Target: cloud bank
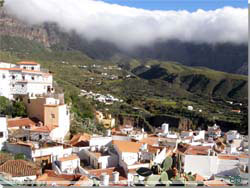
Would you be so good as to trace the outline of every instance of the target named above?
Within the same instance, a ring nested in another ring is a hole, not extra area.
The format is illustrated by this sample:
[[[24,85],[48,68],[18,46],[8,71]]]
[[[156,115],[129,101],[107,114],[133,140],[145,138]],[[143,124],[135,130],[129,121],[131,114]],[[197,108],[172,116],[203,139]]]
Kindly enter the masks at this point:
[[[15,15],[22,20],[32,24],[39,24],[45,22],[55,22],[66,31],[74,30],[79,34],[86,37],[89,41],[99,39],[114,43],[122,48],[131,48],[137,46],[142,46],[149,45],[157,40],[178,39],[187,42],[202,42],[213,43],[222,42],[245,43],[248,41],[248,10],[239,8],[225,7],[220,9],[208,11],[198,10],[196,12],[180,11],[153,11],[128,7],[103,2],[95,0],[6,0],[5,8],[11,13]]]

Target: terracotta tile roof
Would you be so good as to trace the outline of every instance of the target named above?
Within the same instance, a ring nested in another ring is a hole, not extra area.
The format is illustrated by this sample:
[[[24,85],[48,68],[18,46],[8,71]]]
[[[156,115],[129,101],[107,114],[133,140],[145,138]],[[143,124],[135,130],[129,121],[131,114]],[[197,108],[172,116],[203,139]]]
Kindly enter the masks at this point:
[[[22,71],[22,69],[18,68],[0,68],[0,70],[4,70],[17,71]]]
[[[119,149],[119,151],[123,152],[138,153],[140,149],[143,144],[138,142],[125,141],[117,140],[113,140],[112,143],[114,145]]]
[[[15,118],[13,119],[8,119],[8,128],[20,127],[25,126],[35,127],[38,122],[33,119],[27,118]]]
[[[62,157],[58,159],[58,160],[62,162],[67,161],[79,159],[79,157],[77,155],[73,154],[71,155],[66,157]]]
[[[16,177],[31,176],[38,175],[40,173],[40,169],[34,164],[30,162],[28,162],[24,160],[9,160],[0,166],[0,172],[2,172],[7,173],[12,175],[12,177]]]
[[[54,184],[64,186],[68,186],[73,185],[73,182],[71,181],[77,181],[83,176],[80,174],[76,174],[72,175],[66,174],[56,174],[55,171],[51,170],[46,170],[44,174],[37,178],[37,182],[46,182],[47,186],[48,184],[49,186]]]
[[[204,185],[209,186],[229,186],[226,182],[219,180],[210,180],[208,181],[204,181]]]
[[[184,154],[191,155],[208,155],[208,150],[212,147],[208,146],[189,146],[185,152],[184,153]]]
[[[35,127],[30,130],[32,132],[38,132],[49,133],[53,130],[59,126],[56,125],[49,125],[45,126]]]
[[[33,61],[21,61],[23,62],[19,62],[16,64],[23,65],[39,65],[39,64]]]
[[[95,176],[99,177],[104,173],[109,174],[107,175],[112,175],[112,171],[113,173],[115,168],[113,166],[113,168],[99,169],[95,169],[87,170],[90,174]]]
[[[70,141],[70,144],[74,146],[78,145],[80,143],[86,143],[84,144],[88,145],[88,141],[92,138],[91,137],[89,134],[85,133],[81,134],[74,135]]]
[[[239,160],[239,156],[233,155],[218,155],[218,158],[222,160]]]

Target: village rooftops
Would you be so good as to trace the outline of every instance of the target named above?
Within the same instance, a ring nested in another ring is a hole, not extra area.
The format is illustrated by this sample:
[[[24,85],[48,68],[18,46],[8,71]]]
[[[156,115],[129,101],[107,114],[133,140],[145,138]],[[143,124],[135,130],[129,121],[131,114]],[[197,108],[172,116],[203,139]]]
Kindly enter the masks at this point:
[[[12,177],[16,177],[31,176],[35,176],[39,174],[40,174],[40,168],[39,168],[34,164],[30,162],[23,160],[9,160],[0,166],[0,172],[2,172],[7,173],[12,175]]]
[[[53,185],[70,186],[74,186],[75,183],[79,184],[79,180],[83,181],[87,181],[90,180],[86,177],[80,174],[75,174],[71,175],[67,174],[56,174],[55,171],[51,170],[46,170],[44,174],[37,178],[37,182],[44,183],[46,183],[48,185]]]
[[[30,130],[28,131],[34,132],[49,133],[54,129],[58,127],[57,125],[48,125],[44,126],[38,119],[34,118],[17,118],[13,119],[9,119],[8,122],[8,127],[9,129],[13,129],[20,128],[18,129],[25,128]]]
[[[113,146],[114,145],[118,148],[120,152],[138,153],[139,152],[141,147],[144,144],[140,143],[128,141],[114,140],[112,142]]]
[[[27,127],[32,128],[36,126],[36,125],[39,121],[37,119],[31,118],[33,119],[29,118],[15,118],[13,119],[8,119],[8,128],[18,128],[25,127],[29,126]]]

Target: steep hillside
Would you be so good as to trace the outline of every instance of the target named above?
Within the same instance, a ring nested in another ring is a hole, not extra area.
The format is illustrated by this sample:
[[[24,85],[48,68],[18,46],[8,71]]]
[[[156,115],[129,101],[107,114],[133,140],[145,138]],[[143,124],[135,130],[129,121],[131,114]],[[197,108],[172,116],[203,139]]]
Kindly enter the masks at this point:
[[[177,63],[171,62],[164,62],[150,61],[142,65],[138,66],[132,69],[131,71],[138,76],[143,79],[148,80],[161,80],[172,86],[186,91],[186,92],[198,94],[210,97],[235,98],[234,99],[247,99],[247,77],[245,76],[230,74],[222,72],[214,71],[210,69],[205,68],[193,67],[188,67]]]

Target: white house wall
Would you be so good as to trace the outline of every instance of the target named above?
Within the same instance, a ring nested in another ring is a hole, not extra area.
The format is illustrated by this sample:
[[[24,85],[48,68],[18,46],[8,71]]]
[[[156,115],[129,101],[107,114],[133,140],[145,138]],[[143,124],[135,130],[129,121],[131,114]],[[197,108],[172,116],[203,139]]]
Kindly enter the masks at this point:
[[[184,172],[188,173],[191,172],[192,172],[192,174],[198,173],[200,175],[206,178],[208,178],[217,173],[218,161],[217,156],[213,156],[195,155],[185,155],[184,160]]]
[[[92,137],[89,142],[89,146],[106,146],[110,145],[112,141],[112,137]]]
[[[0,150],[3,148],[4,144],[8,138],[7,122],[7,121],[5,117],[0,117],[0,132],[4,133],[3,134],[3,136],[4,137],[0,138]]]

